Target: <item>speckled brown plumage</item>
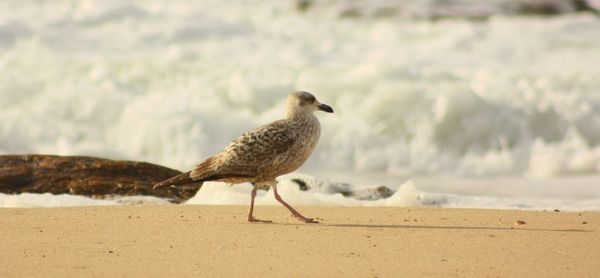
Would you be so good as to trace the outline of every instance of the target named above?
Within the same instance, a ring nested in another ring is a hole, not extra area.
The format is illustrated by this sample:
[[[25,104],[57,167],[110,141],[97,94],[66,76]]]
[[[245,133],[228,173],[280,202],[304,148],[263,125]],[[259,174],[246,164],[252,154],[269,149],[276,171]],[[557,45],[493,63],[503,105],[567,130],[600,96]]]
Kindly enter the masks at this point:
[[[274,122],[246,133],[234,141],[222,152],[212,157],[205,163],[200,164],[190,174],[191,180],[201,180],[212,177],[220,177],[217,179],[210,179],[231,183],[251,182],[260,183],[272,181],[277,177],[291,172],[301,166],[309,156],[316,145],[320,134],[320,124],[313,114],[309,116],[296,119],[285,119]]]
[[[279,198],[276,189],[276,177],[289,173],[300,167],[308,158],[317,144],[320,134],[320,124],[313,112],[319,110],[331,113],[334,111],[329,106],[319,103],[314,96],[306,92],[296,92],[288,95],[287,106],[287,117],[245,133],[231,143],[221,152],[210,157],[190,171],[164,181],[156,185],[155,188],[172,185],[176,186],[191,183],[201,183],[205,181],[217,181],[235,184],[249,182],[255,185],[251,206],[252,210],[256,186],[272,186],[277,198]],[[296,213],[292,211],[294,216],[308,220]],[[253,219],[250,212],[249,220]]]

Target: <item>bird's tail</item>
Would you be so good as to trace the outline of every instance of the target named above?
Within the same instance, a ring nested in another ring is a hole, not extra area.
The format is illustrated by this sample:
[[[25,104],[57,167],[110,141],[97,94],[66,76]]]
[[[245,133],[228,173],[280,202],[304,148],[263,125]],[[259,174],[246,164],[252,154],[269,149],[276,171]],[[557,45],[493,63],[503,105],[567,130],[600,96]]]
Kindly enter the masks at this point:
[[[177,186],[191,184],[202,184],[202,181],[197,181],[193,180],[190,176],[190,171],[178,175],[170,178],[158,183],[153,186],[153,189],[155,189],[167,186]]]

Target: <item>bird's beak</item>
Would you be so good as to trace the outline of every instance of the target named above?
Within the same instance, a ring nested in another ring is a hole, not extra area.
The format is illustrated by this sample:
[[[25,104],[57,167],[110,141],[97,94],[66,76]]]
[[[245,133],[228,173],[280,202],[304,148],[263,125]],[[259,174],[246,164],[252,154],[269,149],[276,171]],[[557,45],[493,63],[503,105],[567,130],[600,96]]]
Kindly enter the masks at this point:
[[[320,104],[318,107],[319,110],[329,113],[333,113],[335,111],[328,105],[324,104]]]

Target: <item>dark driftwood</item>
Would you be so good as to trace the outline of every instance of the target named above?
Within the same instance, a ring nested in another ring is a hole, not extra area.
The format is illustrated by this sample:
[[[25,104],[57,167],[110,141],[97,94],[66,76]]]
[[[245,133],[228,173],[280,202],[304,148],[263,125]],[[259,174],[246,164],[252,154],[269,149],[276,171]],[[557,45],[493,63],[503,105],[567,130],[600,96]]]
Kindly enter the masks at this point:
[[[200,186],[185,186],[174,188],[169,187],[152,190],[153,185],[163,180],[181,173],[180,171],[144,162],[124,161],[111,160],[92,157],[76,156],[29,155],[0,155],[0,192],[12,194],[27,192],[36,193],[70,194],[97,197],[132,195],[147,195],[168,198],[175,202],[181,202],[193,197]]]

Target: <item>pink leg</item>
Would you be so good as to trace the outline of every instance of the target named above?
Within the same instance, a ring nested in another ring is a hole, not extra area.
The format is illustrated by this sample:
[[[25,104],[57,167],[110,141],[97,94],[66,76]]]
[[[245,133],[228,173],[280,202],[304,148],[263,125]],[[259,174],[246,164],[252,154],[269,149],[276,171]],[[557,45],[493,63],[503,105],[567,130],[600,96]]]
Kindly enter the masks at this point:
[[[251,202],[248,214],[248,221],[250,222],[254,222],[271,223],[271,221],[264,220],[260,220],[253,217],[253,211],[254,203],[257,192],[257,186],[253,184],[254,187],[251,193]]]
[[[311,218],[307,218],[303,216],[288,204],[284,201],[278,193],[277,191],[277,187],[276,186],[272,186],[274,193],[275,199],[288,209],[292,214],[293,216],[306,223],[318,223],[318,221],[316,221]]]

